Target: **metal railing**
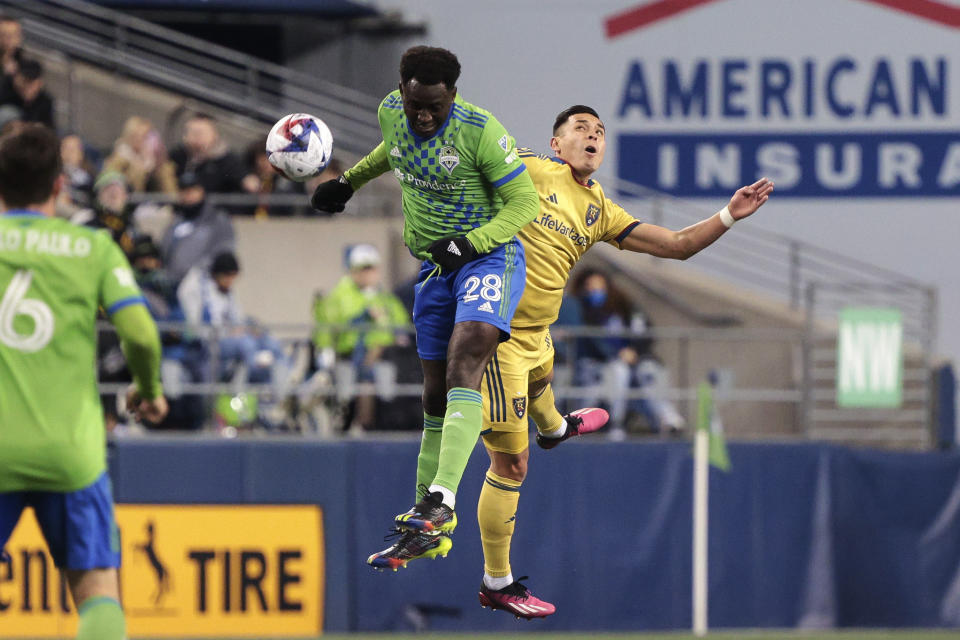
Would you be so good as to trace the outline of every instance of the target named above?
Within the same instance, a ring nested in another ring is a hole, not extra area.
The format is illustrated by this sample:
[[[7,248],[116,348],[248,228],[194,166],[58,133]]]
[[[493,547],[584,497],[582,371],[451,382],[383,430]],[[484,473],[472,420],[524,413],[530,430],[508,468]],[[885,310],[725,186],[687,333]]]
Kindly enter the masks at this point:
[[[328,218],[332,214],[320,213],[313,210],[309,205],[310,193],[299,193],[211,193],[206,195],[206,200],[212,205],[232,214],[243,215],[252,215],[259,206],[265,207],[270,217],[321,217]],[[344,215],[352,217],[373,218],[400,217],[397,194],[385,189],[371,189],[359,190],[347,204]],[[130,194],[130,202],[134,205],[146,204],[153,205],[175,205],[177,201],[176,196],[160,192],[137,192]]]
[[[792,237],[760,229],[756,225],[745,224],[737,226],[736,241],[719,241],[687,262],[694,267],[721,275],[732,283],[786,303],[793,310],[804,310],[806,288],[813,283],[854,283],[858,286],[885,291],[885,296],[907,306],[907,312],[925,312],[927,298],[935,293],[932,287],[902,274]],[[600,177],[599,181],[612,193],[616,190],[621,203],[639,219],[676,229],[692,224],[714,213],[702,206],[629,182],[610,177]]]
[[[796,311],[806,311],[809,299],[806,293],[810,285],[838,285],[840,295],[868,296],[874,303],[894,306],[904,311],[905,329],[921,344],[932,346],[936,338],[937,297],[935,288],[891,270],[861,261],[800,240],[745,224],[737,228],[736,240],[718,242],[686,262],[694,268],[721,275],[733,285],[757,292]],[[620,201],[632,215],[641,220],[676,229],[698,222],[713,213],[704,207],[631,183],[615,179],[601,178],[602,183],[611,185],[623,194]],[[255,206],[260,203],[284,207],[298,207],[298,212],[304,211],[308,196],[300,194],[210,194],[210,200],[221,206]],[[400,215],[400,201],[386,202],[380,197],[377,205],[363,215]],[[140,193],[132,195],[135,202],[173,202],[175,198],[163,193]],[[820,303],[814,312],[828,315],[837,311],[836,299],[829,304]]]
[[[928,446],[929,412],[909,409],[885,411],[883,433],[831,433],[806,429],[800,417],[811,414],[831,393],[823,389],[813,389],[809,377],[794,378],[788,373],[798,365],[788,355],[767,366],[779,372],[761,384],[747,385],[736,382],[743,373],[724,359],[712,360],[702,352],[717,346],[740,352],[745,346],[770,345],[783,354],[809,353],[815,347],[808,332],[800,329],[655,327],[641,335],[625,330],[609,330],[604,328],[556,326],[552,330],[557,351],[562,354],[555,367],[555,390],[558,401],[591,397],[605,403],[618,398],[628,402],[652,399],[674,403],[688,426],[695,422],[696,386],[702,379],[691,371],[728,370],[727,382],[719,385],[718,392],[728,434],[735,438],[842,439],[879,441],[894,445]],[[391,360],[394,373],[367,381],[357,380],[355,367],[346,359],[317,368],[309,336],[318,328],[334,331],[364,331],[365,325],[287,325],[266,326],[284,346],[285,358],[280,377],[259,385],[247,383],[245,368],[233,368],[228,380],[211,374],[206,378],[176,384],[177,396],[193,395],[207,398],[207,429],[226,424],[222,416],[214,420],[213,402],[217,397],[240,398],[249,393],[263,400],[265,411],[231,426],[301,433],[308,436],[333,437],[350,425],[340,423],[352,398],[371,395],[385,401],[405,398],[418,407],[423,382],[411,345],[402,361]],[[656,353],[674,352],[668,383],[651,388],[642,386],[610,390],[601,379],[584,385],[574,383],[573,374],[577,361],[577,339],[596,338],[654,339]],[[222,371],[218,341],[224,334],[214,327],[160,322],[161,333],[185,335],[204,344],[209,372]],[[915,363],[906,369],[904,402],[929,398],[927,369]],[[420,424],[399,424],[388,414],[380,424],[396,430],[415,430]],[[101,392],[123,394],[128,383],[101,383]],[[112,331],[110,324],[101,323],[101,330]],[[412,333],[412,329],[397,329],[398,333]],[[395,368],[403,368],[398,379]]]
[[[201,102],[221,107],[271,125],[281,113],[298,112],[322,113],[341,147],[354,153],[366,153],[381,141],[379,128],[374,117],[379,98],[278,65],[112,10],[79,0],[0,0],[0,7],[6,13],[21,20],[26,40],[32,45],[58,51],[67,57],[84,61],[119,74],[172,90]]]

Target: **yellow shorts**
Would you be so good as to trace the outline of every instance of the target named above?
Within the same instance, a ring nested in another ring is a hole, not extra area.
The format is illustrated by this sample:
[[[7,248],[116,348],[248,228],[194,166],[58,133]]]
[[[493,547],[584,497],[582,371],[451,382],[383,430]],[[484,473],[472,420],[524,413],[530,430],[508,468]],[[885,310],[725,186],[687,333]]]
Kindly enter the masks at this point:
[[[545,378],[553,368],[554,350],[548,327],[511,329],[511,336],[508,341],[500,344],[496,353],[486,370],[481,385],[483,401],[483,439],[488,449],[511,454],[519,453],[528,447],[528,385]]]

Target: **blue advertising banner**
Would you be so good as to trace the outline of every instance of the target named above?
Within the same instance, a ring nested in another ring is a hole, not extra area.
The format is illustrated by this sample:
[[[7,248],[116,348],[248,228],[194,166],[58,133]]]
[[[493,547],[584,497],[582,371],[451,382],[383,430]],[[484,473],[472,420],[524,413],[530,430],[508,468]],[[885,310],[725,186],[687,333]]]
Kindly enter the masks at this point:
[[[872,133],[798,132],[730,133],[670,133],[656,134],[624,133],[619,136],[618,177],[675,195],[699,197],[728,197],[732,191],[765,175],[776,183],[777,197],[907,197],[960,197],[960,132],[878,132]]]

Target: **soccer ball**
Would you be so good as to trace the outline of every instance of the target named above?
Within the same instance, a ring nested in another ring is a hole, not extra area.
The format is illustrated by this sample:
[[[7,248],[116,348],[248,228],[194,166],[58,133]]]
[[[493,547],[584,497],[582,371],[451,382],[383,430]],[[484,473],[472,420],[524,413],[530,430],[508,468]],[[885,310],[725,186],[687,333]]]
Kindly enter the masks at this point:
[[[290,180],[301,182],[317,175],[326,167],[332,157],[333,138],[329,128],[320,118],[307,114],[295,113],[284,116],[272,128],[266,140],[266,151],[268,162]]]

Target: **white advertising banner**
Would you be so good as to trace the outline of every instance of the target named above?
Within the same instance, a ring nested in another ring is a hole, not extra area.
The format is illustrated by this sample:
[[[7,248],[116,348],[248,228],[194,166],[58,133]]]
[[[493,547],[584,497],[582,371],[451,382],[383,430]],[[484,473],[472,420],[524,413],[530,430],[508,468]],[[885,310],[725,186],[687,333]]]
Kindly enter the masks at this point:
[[[960,269],[944,267],[956,263],[955,246],[960,227],[960,0],[554,0],[550,2],[502,0],[474,3],[458,0],[423,0],[417,3],[379,0],[379,7],[399,9],[410,20],[422,19],[430,28],[426,43],[449,48],[459,55],[464,70],[458,87],[465,98],[493,111],[520,143],[546,153],[554,116],[572,103],[592,105],[605,121],[608,137],[606,160],[597,177],[619,176],[677,196],[702,201],[707,211],[721,207],[736,188],[765,175],[777,183],[773,199],[749,224],[888,268],[939,287],[941,309],[939,325],[945,328],[960,325]],[[942,331],[939,349],[960,359],[960,332]]]

